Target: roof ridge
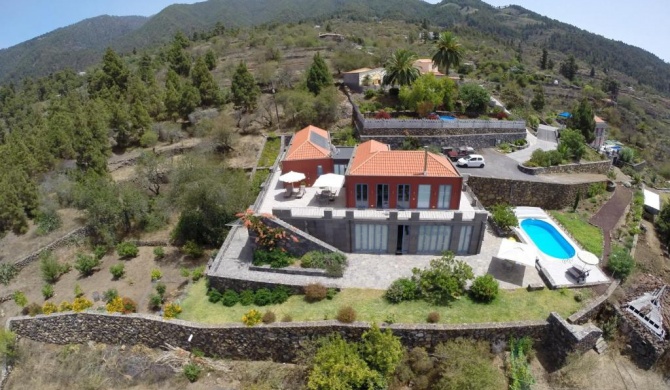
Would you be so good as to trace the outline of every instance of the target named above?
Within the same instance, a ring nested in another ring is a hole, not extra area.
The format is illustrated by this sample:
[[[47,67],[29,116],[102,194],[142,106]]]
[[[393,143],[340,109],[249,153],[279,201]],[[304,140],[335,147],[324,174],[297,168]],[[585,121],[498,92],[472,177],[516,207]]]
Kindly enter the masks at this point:
[[[369,142],[369,151],[367,151],[368,157],[364,160],[359,163],[352,171],[351,173],[353,174],[380,152],[391,151],[388,145],[375,140],[369,140],[362,144],[359,144],[355,151],[357,155],[360,149],[360,146],[364,145]],[[387,147],[387,150],[379,151],[380,150],[372,152],[372,146],[376,143],[381,144]]]

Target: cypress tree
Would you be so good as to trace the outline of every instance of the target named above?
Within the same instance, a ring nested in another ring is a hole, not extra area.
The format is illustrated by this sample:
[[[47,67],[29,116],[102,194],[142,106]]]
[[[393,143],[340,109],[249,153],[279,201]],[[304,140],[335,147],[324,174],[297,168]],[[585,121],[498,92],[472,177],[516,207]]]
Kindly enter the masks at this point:
[[[260,90],[253,76],[249,71],[245,63],[240,62],[236,70],[232,80],[231,90],[232,94],[232,100],[236,107],[239,107],[246,111],[249,111],[255,109],[258,97],[260,96]]]
[[[318,95],[322,88],[333,84],[332,76],[325,62],[318,52],[313,56],[313,62],[308,71],[306,82],[307,89],[315,95]]]

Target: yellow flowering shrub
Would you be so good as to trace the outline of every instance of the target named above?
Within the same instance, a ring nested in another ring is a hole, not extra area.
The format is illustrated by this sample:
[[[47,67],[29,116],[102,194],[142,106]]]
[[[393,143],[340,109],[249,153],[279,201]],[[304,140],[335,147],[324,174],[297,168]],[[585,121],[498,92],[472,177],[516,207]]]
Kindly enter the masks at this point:
[[[78,297],[73,301],[72,306],[72,310],[76,312],[80,312],[93,306],[93,303],[89,300],[84,297]]]
[[[58,311],[63,312],[72,311],[72,305],[71,303],[67,301],[63,301],[59,306]]]
[[[247,326],[254,326],[258,324],[262,321],[262,314],[258,311],[253,309],[249,311],[242,317],[242,322]]]
[[[167,319],[175,318],[176,316],[182,312],[182,308],[178,304],[170,302],[170,303],[165,304],[163,317]]]
[[[106,310],[111,313],[116,312],[122,313],[124,308],[123,305],[122,298],[117,296],[117,297],[113,298],[110,302],[106,304]]]
[[[51,314],[59,311],[57,306],[54,303],[50,302],[45,302],[42,308],[43,315],[44,314]]]

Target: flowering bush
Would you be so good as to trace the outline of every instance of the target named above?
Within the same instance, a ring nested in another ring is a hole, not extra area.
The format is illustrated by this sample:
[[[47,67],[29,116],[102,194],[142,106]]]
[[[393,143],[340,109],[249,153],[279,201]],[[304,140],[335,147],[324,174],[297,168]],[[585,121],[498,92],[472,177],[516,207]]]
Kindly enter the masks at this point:
[[[163,317],[167,319],[175,318],[176,316],[182,312],[182,309],[180,305],[170,302],[172,303],[167,303],[164,308],[164,312]]]
[[[259,324],[262,320],[262,314],[258,311],[253,309],[249,311],[242,317],[242,321],[245,325],[250,327]]]
[[[383,110],[379,110],[375,115],[375,119],[391,119],[391,115],[387,112]]]
[[[44,314],[51,314],[57,312],[58,312],[58,308],[54,303],[50,302],[45,302],[42,308],[43,315]]]
[[[125,297],[122,298],[117,296],[118,297],[113,298],[110,302],[106,304],[106,310],[111,313],[116,312],[120,313],[125,314],[136,312],[136,304],[132,299]]]
[[[67,301],[62,301],[64,302],[61,302],[58,308],[59,313],[60,312],[63,312],[72,311],[72,305],[71,303]]]
[[[73,301],[72,306],[72,310],[76,312],[80,312],[93,306],[93,303],[89,300],[84,297],[78,297]]]
[[[278,227],[273,228],[264,223],[259,215],[254,215],[253,211],[249,210],[247,212],[238,214],[237,215],[243,222],[245,227],[256,234],[255,241],[260,247],[267,251],[273,251],[276,247],[279,241],[285,239],[290,239],[295,242],[299,242],[296,236],[287,234],[285,229]],[[279,249],[283,251],[285,249],[281,248]]]
[[[151,274],[151,281],[156,281],[161,279],[162,277],[162,272],[158,269],[152,269]]]

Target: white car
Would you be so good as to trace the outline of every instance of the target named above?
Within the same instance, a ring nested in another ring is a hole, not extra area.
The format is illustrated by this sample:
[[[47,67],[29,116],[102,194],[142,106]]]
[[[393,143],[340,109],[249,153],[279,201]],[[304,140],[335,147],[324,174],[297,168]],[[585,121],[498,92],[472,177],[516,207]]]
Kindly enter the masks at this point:
[[[483,168],[485,165],[485,161],[483,157],[483,156],[477,154],[474,154],[461,158],[457,161],[457,165],[463,167],[478,167]]]

